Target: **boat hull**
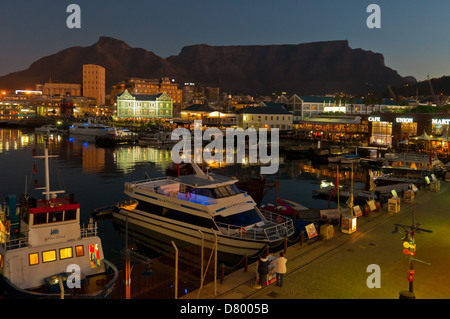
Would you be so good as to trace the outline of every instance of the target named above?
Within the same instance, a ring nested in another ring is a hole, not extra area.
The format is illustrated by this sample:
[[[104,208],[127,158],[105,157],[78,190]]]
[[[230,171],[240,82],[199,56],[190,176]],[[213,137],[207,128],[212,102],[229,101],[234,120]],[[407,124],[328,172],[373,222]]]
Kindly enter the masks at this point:
[[[225,236],[211,229],[203,228],[195,225],[172,220],[145,212],[137,210],[129,211],[122,209],[118,211],[113,211],[113,218],[125,222],[128,214],[128,222],[151,231],[156,232],[177,240],[191,244],[201,246],[202,234],[210,240],[214,240],[214,235],[217,234],[218,248],[218,253],[224,256],[250,256],[258,255],[266,246],[273,247],[278,246],[283,242],[282,238],[274,241],[262,240],[253,240],[246,238]]]
[[[73,128],[69,128],[69,134],[78,135],[88,136],[101,137],[109,136],[110,134],[111,133],[107,130],[103,129],[83,129]]]
[[[112,278],[94,292],[86,293],[74,293],[66,291],[63,295],[59,292],[59,287],[57,293],[48,291],[48,287],[43,287],[40,289],[33,290],[23,289],[15,285],[7,278],[3,276],[0,276],[0,297],[10,299],[107,299],[112,298],[112,294],[118,278],[118,269],[110,262],[104,259],[103,262],[111,268],[114,274]],[[97,282],[101,281],[103,284],[104,278],[104,274],[91,276],[88,282],[88,286],[92,289],[92,282]]]

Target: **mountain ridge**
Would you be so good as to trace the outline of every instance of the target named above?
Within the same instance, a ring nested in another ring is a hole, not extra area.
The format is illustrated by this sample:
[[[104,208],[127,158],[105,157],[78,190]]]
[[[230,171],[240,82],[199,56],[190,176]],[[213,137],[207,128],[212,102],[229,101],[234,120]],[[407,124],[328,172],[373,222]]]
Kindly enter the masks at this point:
[[[205,44],[188,45],[182,48],[179,54],[163,58],[143,48],[132,48],[126,42],[110,37],[102,36],[92,45],[86,47],[74,46],[41,58],[32,63],[28,69],[10,73],[0,77],[0,89],[33,88],[35,84],[51,80],[69,83],[82,83],[82,64],[98,64],[106,68],[106,86],[107,92],[112,85],[129,77],[152,78],[170,77],[175,79],[177,83],[194,82],[207,86],[220,87],[223,92],[267,95],[273,92],[282,91],[299,94],[320,94],[342,92],[353,94],[363,94],[376,91],[384,91],[389,83],[393,87],[413,82],[414,78],[401,76],[394,70],[386,66],[382,54],[357,48],[351,49],[347,40],[324,41],[298,44],[264,45],[245,45],[213,46]]]

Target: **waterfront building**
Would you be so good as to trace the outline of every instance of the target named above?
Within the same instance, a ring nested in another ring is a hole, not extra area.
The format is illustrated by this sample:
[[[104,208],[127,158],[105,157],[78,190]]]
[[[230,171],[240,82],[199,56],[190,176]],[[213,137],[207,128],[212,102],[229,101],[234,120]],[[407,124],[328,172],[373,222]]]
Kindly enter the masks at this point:
[[[105,105],[105,68],[98,65],[90,64],[84,64],[83,67],[83,96],[86,97],[96,98],[98,106]]]
[[[252,127],[256,129],[263,128],[271,129],[277,127],[280,131],[285,130],[291,130],[293,126],[293,114],[287,110],[284,104],[276,103],[266,103],[268,102],[260,104],[260,106],[251,106],[237,111],[238,117],[238,127],[245,129]]]
[[[397,105],[393,99],[380,99],[370,98],[366,99],[357,97],[340,97],[336,98],[335,96],[301,96],[294,94],[289,98],[285,95],[280,96],[274,101],[277,103],[284,103],[289,111],[293,112],[294,116],[294,123],[298,123],[306,118],[310,118],[318,115],[338,113],[339,114],[370,114],[374,112],[402,111],[413,108],[413,105],[403,106]]]
[[[117,96],[117,117],[120,119],[157,119],[155,118],[164,119],[173,119],[173,100],[165,92],[154,95],[132,94],[126,90]]]
[[[64,96],[68,95],[75,96],[81,96],[82,89],[82,85],[80,84],[64,83],[54,83],[50,82],[48,83],[40,84],[36,84],[36,89],[37,91],[41,91],[43,95],[53,96],[56,95],[62,95]]]
[[[179,124],[191,126],[195,120],[201,120],[203,126],[208,127],[237,127],[238,117],[235,113],[228,113],[222,112],[211,107],[207,105],[199,104],[194,104],[184,108],[181,112],[181,119],[176,122]]]
[[[317,116],[308,117],[296,124],[295,127],[296,131],[304,138],[314,138],[333,143],[352,142],[367,144],[369,140],[369,129],[368,120],[363,120],[362,116],[339,115],[331,116],[323,115],[315,115]]]
[[[159,79],[130,78],[124,81],[122,81],[112,86],[112,88],[110,96],[111,100],[111,104],[114,104],[114,100],[118,95],[122,93],[126,90],[131,94],[136,95],[140,94],[149,96],[150,95],[156,95],[164,92],[172,99],[173,103],[173,112],[175,116],[179,114],[181,110],[181,106],[183,101],[183,94],[181,89],[179,89],[178,84],[173,80],[168,77],[164,77]]]

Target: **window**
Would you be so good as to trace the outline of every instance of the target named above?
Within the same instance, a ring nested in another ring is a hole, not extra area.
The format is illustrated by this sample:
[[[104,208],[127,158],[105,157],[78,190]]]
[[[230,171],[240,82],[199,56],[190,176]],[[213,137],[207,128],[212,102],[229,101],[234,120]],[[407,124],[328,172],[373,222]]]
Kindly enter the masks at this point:
[[[76,257],[79,257],[84,256],[84,246],[82,245],[77,246],[75,247]]]
[[[62,211],[58,211],[56,212],[49,212],[49,221],[50,223],[55,222],[59,222],[63,220],[63,213]]]
[[[35,265],[39,263],[39,254],[37,253],[33,253],[29,254],[29,264],[30,266]]]
[[[67,248],[61,248],[59,251],[59,255],[61,260],[63,259],[72,258],[73,256],[72,246]]]
[[[43,251],[42,254],[43,259],[42,257],[44,263],[49,262],[56,261],[56,250],[51,250],[47,251]]]
[[[34,225],[43,224],[47,223],[47,214],[45,213],[37,213],[32,215],[34,216],[33,220],[34,221],[33,223]]]

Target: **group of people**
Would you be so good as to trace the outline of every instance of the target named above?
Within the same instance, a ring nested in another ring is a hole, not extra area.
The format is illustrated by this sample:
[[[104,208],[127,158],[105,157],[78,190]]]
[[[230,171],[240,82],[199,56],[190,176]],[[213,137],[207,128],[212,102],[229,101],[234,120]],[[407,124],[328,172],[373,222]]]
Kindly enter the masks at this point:
[[[286,264],[287,260],[284,256],[283,252],[281,252],[280,257],[271,262],[268,258],[268,256],[265,252],[260,258],[258,264],[258,269],[257,269],[259,276],[259,282],[262,287],[267,286],[268,281],[269,267],[270,262],[274,265],[274,269],[276,274],[276,282],[278,286],[282,287],[285,273],[286,273]]]

